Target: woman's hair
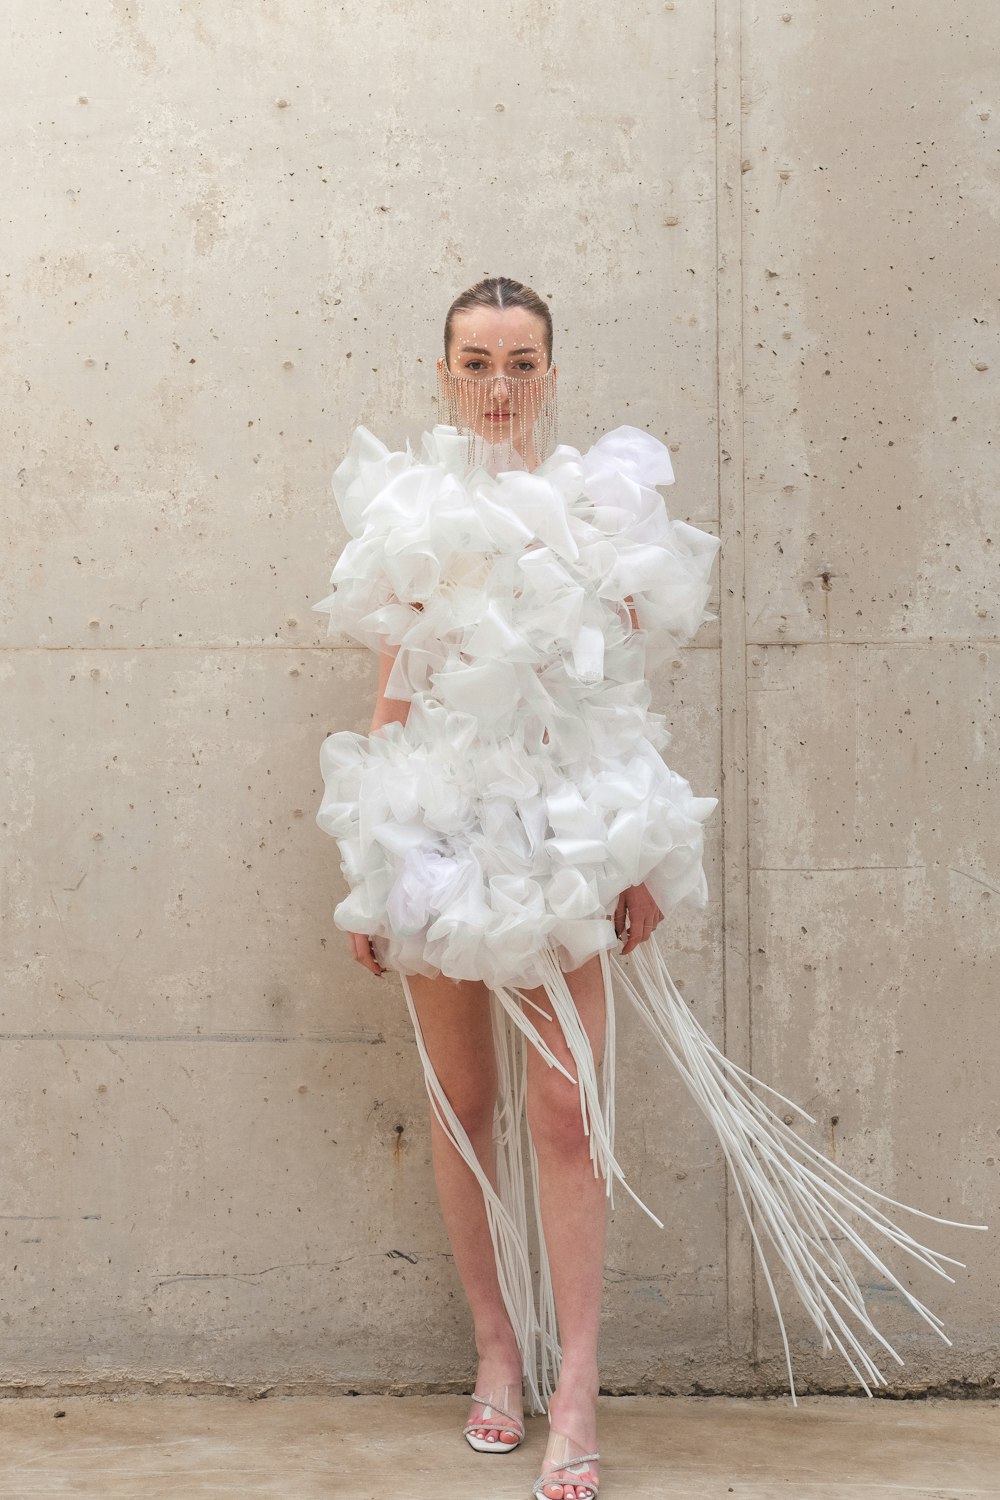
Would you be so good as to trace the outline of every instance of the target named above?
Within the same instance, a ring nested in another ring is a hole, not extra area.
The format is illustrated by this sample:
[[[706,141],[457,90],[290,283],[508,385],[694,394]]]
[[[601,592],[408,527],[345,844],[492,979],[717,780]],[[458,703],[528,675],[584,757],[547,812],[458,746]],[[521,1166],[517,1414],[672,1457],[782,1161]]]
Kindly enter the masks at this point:
[[[541,318],[545,327],[548,358],[551,365],[553,336],[552,320],[548,305],[534,290],[508,277],[490,277],[482,280],[458,296],[451,305],[446,316],[444,331],[445,359],[449,360],[454,314],[477,307],[497,308],[501,310],[520,307]]]

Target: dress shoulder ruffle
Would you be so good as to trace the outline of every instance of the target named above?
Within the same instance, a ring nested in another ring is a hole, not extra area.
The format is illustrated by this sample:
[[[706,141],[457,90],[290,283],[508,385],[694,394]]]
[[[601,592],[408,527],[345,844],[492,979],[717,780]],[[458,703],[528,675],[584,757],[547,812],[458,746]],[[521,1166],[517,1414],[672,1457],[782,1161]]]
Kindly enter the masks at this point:
[[[391,450],[363,425],[358,427],[331,484],[349,539],[330,576],[331,592],[311,608],[329,616],[328,633],[342,633],[376,651],[384,645],[400,646],[414,619],[414,606],[425,606],[443,584],[478,573],[499,588],[503,571],[492,566],[500,559],[520,556],[526,547],[546,549],[573,574],[569,587],[595,585],[605,599],[632,600],[642,630],[672,646],[686,644],[713,615],[706,608],[719,537],[671,517],[656,486],[675,483],[667,445],[641,429],[623,425],[604,435],[585,452],[563,444],[533,473],[514,470],[494,476],[481,469],[466,470],[466,439],[453,428],[439,424],[424,434],[419,450]]]

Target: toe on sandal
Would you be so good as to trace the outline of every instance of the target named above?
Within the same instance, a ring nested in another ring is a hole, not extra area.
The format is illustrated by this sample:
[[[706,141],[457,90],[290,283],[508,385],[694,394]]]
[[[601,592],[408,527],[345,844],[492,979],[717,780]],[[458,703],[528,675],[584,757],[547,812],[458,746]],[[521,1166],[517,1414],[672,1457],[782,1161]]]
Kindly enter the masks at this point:
[[[521,1395],[521,1384],[517,1383],[503,1386],[484,1394],[475,1391],[471,1399],[482,1407],[482,1416],[477,1420],[470,1420],[463,1429],[464,1436],[471,1447],[479,1452],[493,1453],[513,1451],[523,1439],[525,1430],[523,1420],[510,1410]],[[516,1434],[514,1441],[505,1441],[498,1437],[492,1441],[474,1435],[476,1429],[496,1431],[501,1434]]]
[[[587,1453],[571,1438],[553,1428],[550,1433],[543,1463],[543,1471],[534,1484],[533,1495],[536,1500],[553,1500],[545,1491],[547,1487],[562,1486],[573,1486],[578,1500],[597,1500],[600,1481],[589,1466],[599,1461],[599,1452]]]

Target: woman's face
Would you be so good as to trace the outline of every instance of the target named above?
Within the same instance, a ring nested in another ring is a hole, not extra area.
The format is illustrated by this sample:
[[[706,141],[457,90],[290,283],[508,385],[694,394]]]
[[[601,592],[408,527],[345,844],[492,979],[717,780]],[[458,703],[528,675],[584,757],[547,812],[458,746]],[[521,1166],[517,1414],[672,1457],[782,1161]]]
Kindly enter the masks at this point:
[[[545,383],[540,378],[549,368],[545,323],[539,316],[524,309],[471,308],[454,314],[447,370],[460,380],[451,387],[457,391],[460,425],[492,443],[510,443],[524,454],[534,421],[539,414]],[[445,370],[444,358],[438,360],[439,373]]]

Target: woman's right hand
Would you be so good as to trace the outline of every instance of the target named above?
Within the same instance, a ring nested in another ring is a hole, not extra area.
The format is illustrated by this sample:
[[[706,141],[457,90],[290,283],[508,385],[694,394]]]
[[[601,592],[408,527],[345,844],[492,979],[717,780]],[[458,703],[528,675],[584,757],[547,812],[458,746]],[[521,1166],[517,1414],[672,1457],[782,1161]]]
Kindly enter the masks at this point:
[[[349,935],[352,945],[353,957],[376,976],[380,976],[384,971],[375,957],[370,938],[362,934],[350,933]]]

